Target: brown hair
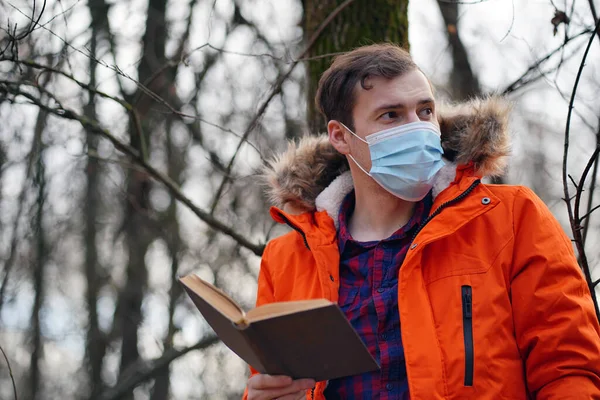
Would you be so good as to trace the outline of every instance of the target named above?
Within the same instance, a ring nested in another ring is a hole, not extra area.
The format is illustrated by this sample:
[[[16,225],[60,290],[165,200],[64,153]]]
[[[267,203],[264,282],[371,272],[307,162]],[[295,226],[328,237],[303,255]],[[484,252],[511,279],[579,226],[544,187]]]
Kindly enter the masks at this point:
[[[376,76],[392,79],[418,68],[407,51],[395,44],[375,44],[358,48],[336,57],[331,65],[320,78],[315,100],[317,107],[327,120],[339,120],[354,131],[354,124],[352,113],[356,97],[356,86],[358,82],[364,90],[372,89],[365,81],[370,77]]]

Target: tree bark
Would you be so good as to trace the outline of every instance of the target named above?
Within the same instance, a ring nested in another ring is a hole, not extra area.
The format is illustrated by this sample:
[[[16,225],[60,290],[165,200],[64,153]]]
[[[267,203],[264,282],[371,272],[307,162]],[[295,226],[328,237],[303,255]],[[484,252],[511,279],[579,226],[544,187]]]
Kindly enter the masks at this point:
[[[357,0],[344,10],[336,19],[331,22],[311,49],[308,57],[314,57],[348,51],[363,45],[381,42],[394,42],[408,49],[408,0],[391,1],[387,0]],[[322,74],[329,66],[332,60],[331,56],[306,61],[306,68],[308,76],[307,85],[307,115],[309,132],[315,134],[326,131],[326,122],[317,109],[314,100],[319,79]],[[344,1],[341,0],[303,0],[304,10],[304,36],[307,40],[331,12]]]
[[[40,111],[36,123],[34,136],[34,140],[37,144],[36,157],[36,165],[35,182],[37,189],[36,213],[33,223],[33,227],[36,249],[36,259],[33,272],[33,278],[34,300],[32,312],[32,350],[30,360],[30,398],[34,400],[38,399],[40,394],[41,380],[39,362],[43,355],[43,348],[41,326],[41,311],[45,295],[45,266],[47,254],[44,225],[44,209],[46,192],[45,169],[43,158],[42,134],[46,125],[47,115],[45,111]]]
[[[125,240],[129,255],[126,273],[126,283],[120,295],[118,310],[122,335],[120,378],[129,365],[137,361],[139,357],[138,344],[138,328],[142,321],[142,312],[141,307],[147,284],[147,268],[145,262],[145,255],[150,244],[154,238],[148,216],[151,211],[149,201],[151,181],[146,173],[130,170],[128,174],[127,199],[124,224]],[[161,96],[166,82],[163,74],[154,75],[162,66],[165,61],[165,43],[167,32],[165,24],[166,0],[149,0],[149,6],[145,25],[146,29],[142,39],[143,53],[138,69],[138,80],[155,93]],[[135,96],[134,106],[142,126],[135,121],[130,121],[130,144],[146,159],[151,137],[151,130],[155,125],[151,111],[154,101],[139,89]],[[122,398],[132,399],[131,393]]]
[[[179,257],[182,246],[182,240],[180,236],[180,231],[176,213],[177,207],[176,199],[171,196],[171,201],[162,224],[164,228],[164,236],[171,259],[171,270],[170,279],[171,287],[169,293],[168,331],[164,342],[164,352],[166,353],[173,349],[173,340],[176,330],[173,318],[178,300],[182,293],[181,285],[178,283]],[[167,148],[168,174],[179,184],[181,184],[180,179],[185,167],[185,155],[172,143],[171,136],[171,128],[172,124],[168,123],[166,132],[167,132],[166,144]],[[170,391],[170,363],[163,366],[157,371],[154,385],[151,400],[168,400]]]
[[[102,374],[103,361],[106,349],[106,339],[99,327],[97,307],[98,295],[101,285],[99,280],[98,257],[96,243],[96,236],[97,228],[96,224],[99,206],[99,189],[100,163],[96,157],[88,156],[86,165],[87,185],[83,209],[85,224],[84,232],[85,248],[85,272],[87,285],[86,292],[86,303],[88,311],[88,327],[86,341],[86,356],[88,363],[88,372],[90,399],[95,399],[103,387]],[[100,34],[108,32],[107,17],[108,8],[103,0],[90,0],[90,9],[92,18],[90,52],[95,58]],[[85,116],[91,120],[97,120],[95,96],[90,92],[88,103],[85,108]],[[92,133],[87,133],[86,137],[88,153],[93,153],[97,152],[98,137]],[[96,87],[96,62],[90,58],[89,66],[90,82],[90,87]]]
[[[453,68],[451,73],[450,86],[450,90],[453,98],[459,100],[464,100],[481,94],[479,82],[471,67],[467,52],[460,38],[458,27],[459,3],[442,1],[438,0],[438,4],[444,21],[452,54]]]
[[[453,65],[449,85],[449,89],[452,99],[462,101],[482,95],[480,84],[477,77],[474,73],[465,47],[460,37],[458,24],[459,14],[459,3],[438,0],[438,5],[442,15],[446,29],[448,40],[450,46]],[[505,176],[492,177],[492,183],[497,184],[501,184],[505,183]]]

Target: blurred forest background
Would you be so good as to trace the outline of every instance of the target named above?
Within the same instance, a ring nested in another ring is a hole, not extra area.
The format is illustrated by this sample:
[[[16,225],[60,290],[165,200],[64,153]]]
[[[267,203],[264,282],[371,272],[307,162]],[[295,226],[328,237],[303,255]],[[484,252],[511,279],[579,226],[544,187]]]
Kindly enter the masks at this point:
[[[286,230],[272,223],[256,174],[263,161],[294,138],[323,131],[324,122],[315,112],[312,99],[318,77],[336,53],[364,44],[388,40],[406,45],[436,86],[438,98],[450,102],[493,93],[506,94],[515,104],[512,123],[513,155],[507,175],[497,181],[528,185],[547,203],[574,241],[591,288],[600,276],[600,216],[592,213],[600,203],[597,175],[600,134],[600,34],[595,0],[301,0],[0,0],[0,348],[0,399],[46,399],[238,399],[246,383],[247,367],[218,341],[176,282],[177,277],[193,271],[234,296],[245,307],[253,306],[260,255],[266,241]]]

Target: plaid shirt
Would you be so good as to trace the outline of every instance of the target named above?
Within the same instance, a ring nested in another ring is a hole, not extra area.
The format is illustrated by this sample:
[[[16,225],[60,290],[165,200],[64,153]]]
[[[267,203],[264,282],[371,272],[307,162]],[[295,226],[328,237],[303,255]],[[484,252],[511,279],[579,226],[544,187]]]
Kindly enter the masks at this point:
[[[381,367],[379,371],[331,380],[326,388],[325,395],[326,399],[394,399],[403,400],[409,398],[408,386],[403,347],[401,339],[398,306],[398,279],[399,269],[404,260],[414,232],[428,215],[431,208],[432,199],[430,194],[422,201],[416,204],[415,211],[408,223],[386,239],[381,241],[359,242],[354,240],[348,230],[348,220],[354,210],[355,204],[354,192],[350,192],[343,201],[339,215],[338,241],[340,256],[340,274],[339,305],[375,359]]]

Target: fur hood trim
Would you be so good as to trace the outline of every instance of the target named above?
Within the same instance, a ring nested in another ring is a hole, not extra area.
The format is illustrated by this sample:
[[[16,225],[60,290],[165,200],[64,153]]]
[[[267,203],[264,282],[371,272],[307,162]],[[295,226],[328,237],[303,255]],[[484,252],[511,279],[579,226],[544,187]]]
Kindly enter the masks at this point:
[[[317,136],[305,136],[298,141],[289,143],[287,150],[271,159],[263,169],[263,176],[267,186],[267,194],[272,204],[280,208],[286,206],[296,212],[314,211],[316,209],[325,209],[332,214],[343,196],[353,188],[347,161],[345,156],[337,152],[329,142],[326,134]],[[438,116],[445,159],[451,162],[440,173],[434,189],[435,196],[455,179],[456,166],[472,163],[478,176],[498,176],[504,172],[510,150],[510,136],[508,130],[508,124],[510,105],[505,99],[498,97],[489,97],[451,106],[441,107]],[[317,197],[324,201],[327,205],[318,204]]]

